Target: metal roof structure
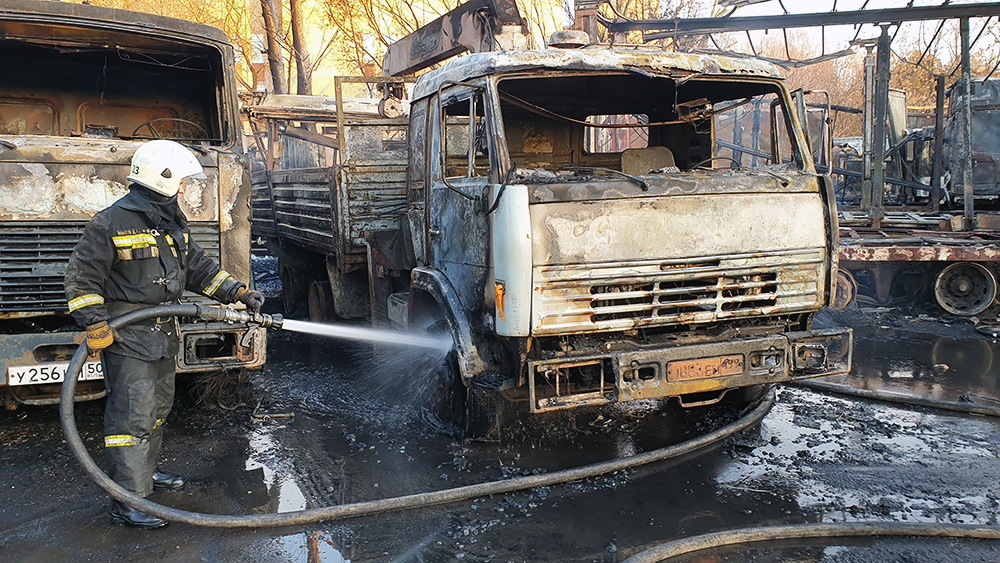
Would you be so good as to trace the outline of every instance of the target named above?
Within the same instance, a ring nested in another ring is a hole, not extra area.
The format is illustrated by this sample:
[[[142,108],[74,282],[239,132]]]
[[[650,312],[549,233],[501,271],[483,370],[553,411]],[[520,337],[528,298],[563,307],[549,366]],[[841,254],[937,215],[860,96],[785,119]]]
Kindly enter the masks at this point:
[[[914,65],[921,65],[930,51],[940,45],[946,20],[983,19],[969,47],[975,47],[986,31],[1000,23],[1000,2],[969,2],[959,3],[948,0],[933,0],[933,4],[915,5],[917,0],[907,0],[905,7],[883,8],[869,8],[878,1],[865,0],[860,9],[837,10],[837,0],[833,0],[833,9],[827,12],[790,13],[782,0],[718,0],[718,6],[731,9],[721,17],[707,18],[676,18],[632,20],[618,14],[612,19],[598,12],[597,19],[612,35],[621,36],[629,32],[640,31],[644,42],[666,40],[675,45],[696,42],[713,45],[714,49],[703,47],[693,49],[694,51],[733,54],[732,50],[720,47],[719,35],[735,33],[745,34],[745,41],[751,55],[761,57],[750,31],[779,31],[784,37],[786,58],[762,57],[776,64],[789,68],[820,62],[851,54],[853,50],[845,44],[835,51],[827,51],[827,29],[853,25],[854,31],[850,46],[855,46],[865,30],[878,34],[878,27],[885,25],[894,26],[893,39],[911,22],[939,22],[917,61],[910,60],[894,52],[897,58]],[[788,29],[808,28],[819,30],[820,55],[805,59],[792,57],[788,44]],[[742,7],[776,1],[785,14],[740,16],[738,12]],[[959,68],[957,64],[951,75]]]
[[[471,54],[451,60],[441,67],[422,75],[414,88],[413,99],[419,99],[436,92],[441,85],[450,82],[459,82],[486,75],[536,70],[555,69],[589,71],[619,71],[633,69],[644,72],[667,75],[676,73],[680,76],[692,74],[733,76],[741,74],[770,77],[778,79],[782,78],[778,70],[773,64],[759,59],[686,53],[668,52],[656,48],[595,46],[581,49],[554,49],[523,51],[495,51]]]

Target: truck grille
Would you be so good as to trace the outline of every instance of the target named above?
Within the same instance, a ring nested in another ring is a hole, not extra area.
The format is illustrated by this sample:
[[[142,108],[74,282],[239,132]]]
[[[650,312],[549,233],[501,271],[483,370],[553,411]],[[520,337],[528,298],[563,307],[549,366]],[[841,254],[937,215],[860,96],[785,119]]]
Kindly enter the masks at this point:
[[[708,323],[728,318],[784,314],[821,308],[826,273],[821,248],[777,252],[734,255],[688,260],[648,261],[580,266],[576,265],[536,267],[534,281],[533,334],[540,335],[557,333],[625,330],[641,327],[680,324]]]
[[[84,222],[0,222],[0,312],[10,312],[67,311],[63,280],[69,258],[85,227]],[[204,249],[206,253],[217,260],[219,256],[219,237],[217,225],[191,223],[189,227],[193,237]]]

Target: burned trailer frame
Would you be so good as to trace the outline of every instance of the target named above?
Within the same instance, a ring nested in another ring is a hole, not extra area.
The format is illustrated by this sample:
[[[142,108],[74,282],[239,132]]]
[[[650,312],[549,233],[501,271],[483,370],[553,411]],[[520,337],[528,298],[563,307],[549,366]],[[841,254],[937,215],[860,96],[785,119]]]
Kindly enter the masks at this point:
[[[888,84],[888,60],[875,57],[869,44],[866,66],[866,123],[880,123],[870,112],[884,105],[885,124],[866,133],[866,146],[884,149],[885,168],[876,166],[878,150],[867,149],[861,172],[834,169],[834,173],[860,178],[863,188],[860,203],[851,205],[841,201],[841,268],[838,274],[838,298],[833,308],[841,311],[856,302],[863,305],[921,310],[925,301],[932,301],[949,314],[964,316],[984,315],[991,320],[996,318],[997,277],[1000,273],[1000,222],[996,213],[997,194],[995,181],[991,180],[996,140],[989,127],[991,116],[990,87],[980,81],[959,79],[948,95],[944,76],[937,76],[934,127],[907,131],[905,93],[885,91],[896,99],[877,94]],[[963,66],[968,64],[968,21],[963,19]],[[884,28],[878,46],[887,52],[888,30]],[[969,102],[964,89],[983,91]],[[882,145],[873,141],[881,136],[890,140]],[[883,190],[873,188],[881,182],[886,186]]]
[[[285,310],[291,314],[306,313],[314,320],[366,318],[372,309],[372,295],[382,295],[378,302],[384,310],[387,291],[381,281],[400,277],[398,248],[371,256],[367,240],[373,237],[399,238],[400,219],[405,213],[405,174],[408,163],[406,142],[409,126],[406,101],[344,96],[346,89],[372,87],[383,92],[387,85],[404,93],[406,85],[414,83],[414,78],[393,78],[336,76],[333,97],[272,95],[242,109],[254,131],[255,142],[266,159],[266,168],[253,172],[253,235],[265,241],[278,258]]]
[[[5,78],[0,85],[0,382],[7,406],[58,403],[59,384],[66,363],[84,338],[67,311],[63,283],[66,263],[89,218],[125,194],[130,157],[141,144],[150,138],[170,138],[189,145],[202,165],[208,179],[191,182],[178,202],[190,221],[191,236],[235,278],[250,281],[249,176],[240,132],[233,49],[224,33],[216,28],[176,19],[87,5],[29,0],[12,0],[0,8],[0,51],[5,61]],[[183,321],[180,325],[182,345],[176,360],[179,374],[258,367],[265,361],[266,347],[263,330],[250,334],[226,324]],[[103,396],[103,381],[81,381],[78,400]],[[205,299],[187,293],[184,300]]]
[[[412,101],[408,211],[413,263],[410,291],[390,296],[389,320],[415,330],[447,324],[457,345],[452,372],[467,387],[468,417],[482,413],[482,394],[493,392],[533,413],[654,397],[677,397],[685,407],[712,404],[734,389],[850,370],[851,334],[846,330],[811,331],[811,318],[830,298],[836,259],[836,213],[831,184],[815,174],[790,97],[773,67],[767,63],[630,48],[591,47],[586,49],[472,54],[419,78]],[[778,158],[775,145],[758,166],[744,165],[719,144],[711,116],[736,109],[762,92],[773,95],[763,107],[776,108],[790,153]],[[630,122],[590,118],[644,113],[633,125],[646,129],[647,148],[587,149],[585,129],[616,129]],[[782,219],[798,214],[814,218],[804,229]],[[651,100],[679,100],[679,108],[650,105]],[[425,139],[417,137],[417,123],[427,123]],[[769,213],[768,209],[787,206],[786,214]],[[666,90],[685,89],[679,99]]]

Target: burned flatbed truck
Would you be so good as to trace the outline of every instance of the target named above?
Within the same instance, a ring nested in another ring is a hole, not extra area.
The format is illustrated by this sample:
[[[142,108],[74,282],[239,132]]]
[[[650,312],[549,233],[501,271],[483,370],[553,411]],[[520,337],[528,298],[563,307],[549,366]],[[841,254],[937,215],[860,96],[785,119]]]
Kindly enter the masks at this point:
[[[151,138],[171,138],[191,147],[204,167],[207,179],[188,184],[179,200],[196,241],[237,279],[250,280],[249,179],[240,133],[232,48],[221,30],[185,21],[86,5],[28,0],[11,0],[0,6],[0,57],[4,62],[4,78],[0,85],[0,381],[7,405],[57,403],[64,369],[83,337],[68,314],[63,285],[66,263],[89,218],[125,194],[129,162],[136,148]],[[244,332],[229,326],[182,322],[182,346],[176,362],[180,373],[260,366],[265,359],[263,332],[254,333],[250,347],[238,346]],[[77,398],[96,398],[105,394],[102,380],[81,381]],[[87,380],[100,377],[99,362],[90,362],[83,375]]]
[[[836,206],[829,178],[816,174],[786,88],[775,67],[762,61],[666,52],[635,47],[590,46],[539,50],[478,52],[454,59],[418,78],[410,100],[406,182],[384,196],[396,204],[384,207],[385,228],[369,228],[361,241],[351,229],[355,211],[376,209],[354,191],[361,162],[380,175],[396,165],[373,167],[386,137],[366,134],[353,146],[361,121],[340,116],[335,133],[342,150],[331,174],[336,191],[317,192],[275,183],[270,200],[274,202],[272,232],[281,247],[310,251],[332,271],[348,260],[304,241],[318,237],[316,225],[329,225],[328,240],[365,243],[371,314],[374,323],[450,332],[456,344],[446,370],[459,393],[446,410],[474,434],[493,427],[502,404],[535,413],[650,398],[675,397],[686,407],[713,404],[730,391],[850,370],[853,337],[848,329],[812,330],[812,316],[831,300],[837,241]],[[293,170],[274,170],[272,176],[295,177]],[[721,146],[715,138],[738,140]]]

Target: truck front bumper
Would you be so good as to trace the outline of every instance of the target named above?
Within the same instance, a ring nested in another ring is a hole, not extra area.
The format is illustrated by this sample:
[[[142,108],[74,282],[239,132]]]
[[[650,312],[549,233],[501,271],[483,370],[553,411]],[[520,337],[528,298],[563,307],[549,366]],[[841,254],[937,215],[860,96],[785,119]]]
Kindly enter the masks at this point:
[[[238,345],[248,329],[244,326],[225,323],[199,323],[180,323],[181,344],[176,360],[177,374],[206,372],[224,369],[257,368],[263,365],[266,359],[266,329],[256,328],[249,348]],[[62,383],[10,386],[8,380],[8,368],[68,362],[84,339],[85,332],[72,332],[0,334],[0,387],[9,387],[8,398],[15,403],[34,405],[59,404]],[[81,381],[78,386],[77,401],[99,399],[106,394],[101,380]]]
[[[848,373],[852,367],[853,333],[850,329],[837,328],[796,332],[701,344],[683,345],[651,349],[609,352],[528,362],[530,410],[535,413],[576,407],[663,397],[678,397],[684,407],[718,402],[728,390],[758,385],[780,383],[821,376]]]

